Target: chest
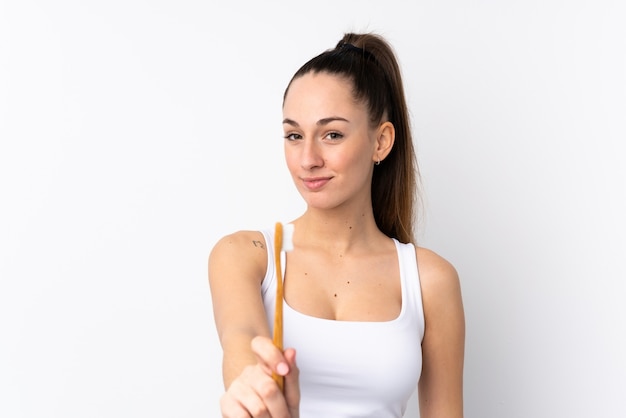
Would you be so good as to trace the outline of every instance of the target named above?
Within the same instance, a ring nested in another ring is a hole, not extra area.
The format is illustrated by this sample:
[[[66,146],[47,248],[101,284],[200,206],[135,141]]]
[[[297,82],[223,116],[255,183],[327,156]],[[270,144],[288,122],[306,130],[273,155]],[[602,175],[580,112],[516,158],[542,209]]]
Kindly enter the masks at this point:
[[[289,253],[287,257],[285,277],[285,301],[293,309],[303,314],[318,318],[346,321],[390,321],[398,316],[402,307],[402,292],[397,253],[388,251],[375,254],[363,255],[323,254],[312,252]]]
[[[408,399],[415,388],[419,379],[422,364],[418,318],[412,311],[398,320],[383,322],[353,322],[332,321],[306,316],[285,307],[285,345],[296,348],[300,373],[301,401],[301,417],[326,417],[331,416],[354,417],[401,417]]]

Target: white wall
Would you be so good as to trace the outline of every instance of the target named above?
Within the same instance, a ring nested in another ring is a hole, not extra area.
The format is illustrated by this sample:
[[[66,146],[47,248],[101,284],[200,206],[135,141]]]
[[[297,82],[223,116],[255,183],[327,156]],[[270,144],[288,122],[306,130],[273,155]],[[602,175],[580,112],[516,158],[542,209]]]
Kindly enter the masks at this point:
[[[425,217],[419,233],[421,242],[454,262],[461,275],[467,319],[465,394],[467,417],[626,417],[626,351],[625,256],[626,170],[623,160],[626,131],[626,9],[622,1],[421,1],[411,6],[401,1],[234,2],[218,6],[205,1],[112,1],[106,2],[3,0],[0,11],[0,417],[216,417],[221,389],[220,349],[213,326],[206,273],[206,255],[219,236],[238,229],[263,227],[296,216],[303,208],[283,166],[280,115],[281,94],[293,71],[308,58],[335,44],[345,30],[375,30],[395,44],[405,74],[426,196]],[[414,399],[408,416],[416,416]]]

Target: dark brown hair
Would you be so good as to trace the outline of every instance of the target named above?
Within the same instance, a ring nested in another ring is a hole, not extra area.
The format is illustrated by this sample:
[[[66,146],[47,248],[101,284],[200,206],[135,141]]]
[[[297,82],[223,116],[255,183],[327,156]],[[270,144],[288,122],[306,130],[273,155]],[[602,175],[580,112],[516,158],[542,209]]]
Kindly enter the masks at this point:
[[[379,35],[368,33],[362,34],[346,33],[334,49],[330,49],[309,60],[294,74],[285,92],[285,96],[293,80],[310,72],[324,72],[344,77],[352,82],[354,98],[367,104],[371,126],[376,126],[382,122],[384,117],[393,124],[395,131],[395,142],[391,151],[384,161],[375,166],[372,183],[372,202],[375,221],[382,232],[403,242],[414,242],[414,207],[417,197],[418,171],[401,73],[395,54],[388,42]]]

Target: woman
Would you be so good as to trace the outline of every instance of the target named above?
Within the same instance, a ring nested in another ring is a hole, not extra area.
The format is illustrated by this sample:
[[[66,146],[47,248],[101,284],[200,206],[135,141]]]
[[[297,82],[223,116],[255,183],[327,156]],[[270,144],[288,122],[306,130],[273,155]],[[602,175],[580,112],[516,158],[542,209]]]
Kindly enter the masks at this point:
[[[374,34],[346,34],[336,47],[313,58],[297,71],[284,93],[283,110],[286,163],[297,188],[306,203],[306,212],[294,220],[293,251],[286,253],[284,311],[284,352],[274,347],[271,338],[276,277],[273,267],[273,231],[240,231],[220,239],[209,256],[209,277],[216,325],[223,350],[223,375],[226,391],[221,400],[222,417],[322,418],[341,417],[402,417],[409,398],[417,384],[421,418],[457,418],[463,415],[462,389],[464,346],[464,317],[459,279],[453,266],[432,251],[414,246],[413,225],[417,170],[400,70],[393,50],[383,38]],[[284,376],[284,393],[272,379],[272,372]]]

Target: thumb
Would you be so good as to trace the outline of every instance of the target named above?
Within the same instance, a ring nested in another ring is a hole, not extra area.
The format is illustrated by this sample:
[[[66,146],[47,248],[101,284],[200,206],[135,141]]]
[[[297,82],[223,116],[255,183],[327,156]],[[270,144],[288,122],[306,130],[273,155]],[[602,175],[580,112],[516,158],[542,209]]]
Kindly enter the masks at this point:
[[[284,355],[289,367],[289,372],[284,377],[284,395],[292,418],[299,418],[300,389],[299,378],[299,370],[296,363],[296,351],[291,348],[284,350]]]

